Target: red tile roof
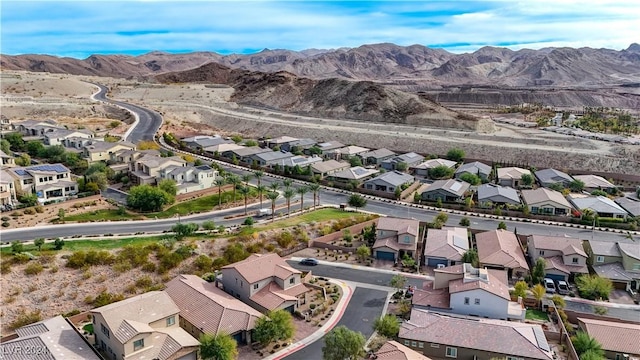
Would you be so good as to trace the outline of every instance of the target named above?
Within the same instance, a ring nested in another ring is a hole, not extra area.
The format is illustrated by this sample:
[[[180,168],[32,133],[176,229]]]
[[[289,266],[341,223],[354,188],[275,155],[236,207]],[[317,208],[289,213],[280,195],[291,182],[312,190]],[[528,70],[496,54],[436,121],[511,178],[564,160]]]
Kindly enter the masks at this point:
[[[481,264],[498,265],[511,269],[520,268],[529,269],[528,265],[521,247],[514,233],[504,230],[496,230],[492,231],[484,232],[476,234],[476,241],[479,260]]]
[[[583,318],[578,318],[580,326],[593,338],[599,342],[604,350],[638,356],[640,356],[640,324],[630,324]]]
[[[578,266],[566,265],[562,257],[560,256],[557,256],[549,258],[544,258],[546,265],[545,270],[553,269],[558,270],[566,274],[575,273],[581,273],[588,274],[588,269],[586,265],[582,266]]]
[[[284,303],[290,301],[296,301],[298,295],[302,294],[310,290],[309,288],[303,284],[298,284],[287,289],[283,290],[279,285],[272,281],[266,286],[265,286],[252,296],[249,299],[266,309],[271,310],[277,309]]]
[[[488,269],[487,271],[488,277],[488,282],[481,279],[477,279],[469,280],[465,278],[453,280],[449,282],[449,293],[455,293],[478,289],[483,290],[510,301],[509,287],[508,289],[506,275],[506,271]]]
[[[448,289],[444,288],[435,290],[433,288],[434,283],[431,280],[430,282],[426,282],[423,289],[415,289],[414,294],[412,298],[412,304],[420,306],[437,308],[442,309],[450,309],[450,295]]]
[[[555,236],[535,235],[531,235],[530,237],[536,250],[552,250],[561,251],[565,255],[576,254],[587,257],[582,245],[582,241],[579,239]]]
[[[393,340],[389,340],[375,353],[376,359],[381,360],[429,360],[431,359]]]
[[[289,266],[283,258],[273,252],[268,254],[254,254],[242,261],[222,267],[225,269],[235,269],[248,283],[252,284],[261,280],[272,277],[276,277],[284,280],[293,274],[301,274],[301,272]]]

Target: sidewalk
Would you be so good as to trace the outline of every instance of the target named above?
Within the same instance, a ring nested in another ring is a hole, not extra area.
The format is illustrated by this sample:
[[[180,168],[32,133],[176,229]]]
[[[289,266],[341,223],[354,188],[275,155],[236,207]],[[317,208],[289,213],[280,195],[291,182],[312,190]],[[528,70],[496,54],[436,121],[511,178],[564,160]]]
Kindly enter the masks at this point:
[[[333,262],[321,260],[318,260],[319,264],[337,267],[354,269],[357,270],[372,272],[382,273],[394,275],[400,274],[406,277],[420,279],[429,280],[433,280],[435,279],[431,276],[412,273],[408,273],[397,271],[377,268],[368,266],[364,266],[352,264],[346,264],[338,262]],[[298,257],[291,257],[290,260],[298,262],[304,258]]]
[[[332,329],[333,329],[341,318],[350,300],[354,290],[345,283],[346,282],[330,279],[328,281],[341,287],[343,294],[336,307],[336,309],[330,319],[321,327],[311,335],[297,342],[292,344],[281,350],[267,357],[263,358],[263,360],[279,360],[295,352],[320,339],[328,333]]]

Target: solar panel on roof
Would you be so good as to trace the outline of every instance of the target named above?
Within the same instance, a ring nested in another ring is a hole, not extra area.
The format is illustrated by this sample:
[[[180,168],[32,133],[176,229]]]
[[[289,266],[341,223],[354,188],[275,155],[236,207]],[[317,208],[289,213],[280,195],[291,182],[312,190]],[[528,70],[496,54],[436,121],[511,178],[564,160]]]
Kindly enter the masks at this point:
[[[468,249],[468,239],[458,236],[454,235],[453,238],[453,243],[456,247],[464,249]]]
[[[539,327],[533,327],[533,329],[534,335],[537,341],[538,345],[539,348],[545,351],[550,351],[550,348],[546,338],[541,328]]]
[[[451,185],[450,189],[455,192],[459,191],[462,186],[462,183],[456,182],[455,183]]]
[[[366,169],[360,168],[356,168],[352,170],[354,174],[359,175],[357,176],[365,175],[368,171]]]

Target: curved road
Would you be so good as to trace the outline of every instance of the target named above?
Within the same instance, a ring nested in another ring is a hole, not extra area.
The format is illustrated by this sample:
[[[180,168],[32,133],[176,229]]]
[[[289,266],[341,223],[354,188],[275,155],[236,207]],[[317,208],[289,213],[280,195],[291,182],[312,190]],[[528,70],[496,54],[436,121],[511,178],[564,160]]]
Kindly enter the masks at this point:
[[[28,241],[40,237],[48,238],[109,234],[132,234],[138,232],[158,232],[167,231],[177,222],[178,218],[120,222],[106,222],[52,225],[2,231],[2,241]],[[509,230],[516,230],[520,234],[533,234],[574,237],[584,239],[631,242],[624,234],[607,231],[601,231],[536,223],[504,220]],[[156,112],[134,105],[105,98],[108,88],[103,85],[92,83],[100,89],[92,98],[125,108],[135,114],[138,120],[127,139],[133,142],[144,140],[153,140],[154,135],[162,123],[162,116]],[[369,198],[364,210],[389,216],[417,219],[421,221],[432,221],[439,211],[414,207],[388,200]],[[244,217],[225,219],[225,217],[241,215],[245,212],[243,208],[238,208],[183,217],[180,220],[198,223],[212,219],[216,224],[228,226],[243,223]],[[319,194],[319,201],[326,205],[338,205],[346,202],[350,193],[322,188]],[[495,230],[500,220],[467,215],[471,222],[471,228],[485,230]],[[251,174],[251,170],[223,164],[224,169],[238,175]],[[280,182],[282,178],[266,173],[261,182],[266,186],[273,182]],[[449,213],[448,226],[457,226],[463,215]],[[313,195],[309,192],[305,197],[305,205],[313,204]],[[254,213],[259,208],[259,204],[254,204],[248,207]],[[291,204],[292,211],[299,210],[298,204]],[[294,180],[294,187],[304,183]],[[263,207],[270,207],[267,201]],[[298,195],[291,200],[299,200]],[[279,204],[284,203],[281,197]],[[281,208],[280,213],[286,211]],[[255,184],[255,179],[251,182]]]

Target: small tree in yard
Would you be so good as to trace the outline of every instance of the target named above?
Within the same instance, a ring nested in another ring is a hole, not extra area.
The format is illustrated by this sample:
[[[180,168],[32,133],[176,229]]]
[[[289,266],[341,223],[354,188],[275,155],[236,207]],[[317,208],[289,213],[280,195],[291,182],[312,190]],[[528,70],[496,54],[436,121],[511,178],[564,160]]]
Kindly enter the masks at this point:
[[[610,294],[613,289],[613,285],[611,280],[598,276],[583,275],[576,278],[576,284],[578,288],[578,291],[581,297],[592,300],[602,299],[604,300],[608,300]]]
[[[523,299],[526,298],[526,293],[528,289],[528,284],[524,281],[518,281],[514,286],[514,293],[513,295],[517,298],[519,297]]]
[[[541,257],[537,259],[537,260],[531,273],[531,279],[533,284],[540,284],[545,276],[545,272],[546,262],[544,258]]]
[[[375,320],[373,328],[379,334],[388,338],[394,338],[398,335],[399,329],[399,324],[396,316],[389,314]]]
[[[541,305],[541,301],[544,297],[546,292],[546,290],[544,286],[540,284],[535,284],[531,289],[531,291],[536,301],[537,306],[540,307]]]
[[[500,230],[507,230],[507,226],[505,222],[503,221],[502,221],[498,224],[497,229]]]
[[[34,240],[34,244],[38,249],[38,251],[41,251],[41,247],[44,245],[45,241],[45,239],[43,238],[37,238]]]
[[[367,202],[367,200],[362,196],[358,194],[351,194],[348,200],[348,205],[356,209],[357,212],[358,208],[362,208],[366,206]]]
[[[463,254],[462,259],[463,262],[472,264],[473,267],[479,267],[479,260],[477,251],[473,249],[469,249]]]
[[[358,247],[356,251],[356,254],[360,260],[360,261],[364,262],[367,258],[371,256],[371,249],[366,245],[362,245]]]
[[[396,289],[396,292],[399,292],[404,289],[405,286],[408,280],[405,276],[398,274],[397,274],[392,277],[390,284],[391,286]]]
[[[177,240],[181,240],[187,236],[191,236],[194,232],[198,230],[199,226],[198,224],[192,223],[186,224],[180,223],[176,223],[170,230],[174,233]]]
[[[21,242],[17,241],[13,241],[11,244],[11,249],[13,254],[18,254],[23,252],[24,250],[24,246]]]
[[[521,181],[522,185],[528,187],[532,186],[534,179],[532,175],[530,174],[523,174],[521,177]]]
[[[460,226],[464,226],[466,227],[470,226],[470,220],[468,218],[464,217],[462,218],[461,219],[459,223]]]
[[[274,341],[281,340],[287,340],[293,337],[295,329],[292,317],[290,313],[284,310],[275,310],[267,313],[267,316],[260,317],[256,322],[254,333],[254,339],[260,343],[266,345]]]
[[[323,355],[323,360],[353,360],[360,359],[364,354],[364,347],[366,340],[362,333],[353,331],[342,325],[330,331],[325,337],[325,345],[322,349]]]
[[[446,158],[453,161],[458,162],[459,162],[463,160],[465,156],[465,152],[461,149],[457,148],[451,148],[447,153]]]
[[[200,355],[203,360],[233,360],[237,358],[238,354],[236,341],[229,335],[221,332],[215,335],[209,334],[202,334],[199,339],[200,343]]]
[[[58,216],[59,220],[64,222],[65,215],[66,213],[64,208],[60,208],[58,211]]]
[[[59,238],[56,238],[54,242],[54,249],[57,250],[61,250],[63,247],[65,243],[63,239]]]

